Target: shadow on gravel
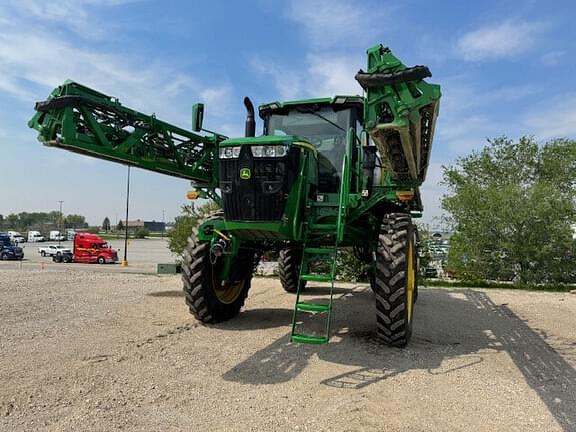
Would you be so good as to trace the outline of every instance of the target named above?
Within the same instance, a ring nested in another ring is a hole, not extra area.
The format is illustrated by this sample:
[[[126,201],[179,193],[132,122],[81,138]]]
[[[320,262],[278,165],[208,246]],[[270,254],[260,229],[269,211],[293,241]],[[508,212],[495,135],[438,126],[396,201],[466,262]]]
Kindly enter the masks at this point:
[[[181,297],[185,296],[183,290],[169,290],[167,291],[158,291],[150,293],[147,295],[154,297]]]
[[[239,316],[232,320],[216,324],[214,326],[222,330],[254,330],[272,328],[283,326],[291,323],[293,311],[288,309],[270,308],[263,308],[261,309],[251,309],[242,311]]]
[[[474,367],[493,351],[506,351],[530,386],[545,404],[550,412],[564,431],[576,431],[576,370],[537,333],[505,305],[497,305],[484,292],[469,290],[422,289],[415,312],[415,326],[411,344],[405,349],[389,348],[379,343],[374,334],[374,302],[370,290],[352,292],[337,299],[335,305],[332,339],[328,345],[310,346],[289,343],[289,335],[284,336],[237,365],[223,375],[224,380],[249,384],[276,384],[289,381],[301,374],[314,354],[324,361],[358,367],[352,371],[325,379],[321,383],[335,388],[359,389],[411,370],[426,370],[431,374],[447,374],[459,369]],[[263,328],[261,322],[247,323],[252,320],[259,321],[258,310],[242,313],[244,329]],[[277,325],[284,325],[290,320],[291,311],[284,310],[286,316],[273,318]],[[441,362],[450,359],[451,366],[447,371]],[[238,325],[240,318],[230,325]]]

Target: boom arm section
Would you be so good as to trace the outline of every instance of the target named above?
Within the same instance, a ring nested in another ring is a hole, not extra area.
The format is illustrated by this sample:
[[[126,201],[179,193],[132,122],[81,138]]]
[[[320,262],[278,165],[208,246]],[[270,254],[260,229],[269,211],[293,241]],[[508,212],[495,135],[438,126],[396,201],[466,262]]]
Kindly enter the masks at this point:
[[[382,161],[394,180],[404,182],[420,184],[424,181],[429,161],[436,120],[439,108],[440,86],[427,83],[422,80],[432,75],[426,66],[407,67],[386,48],[380,44],[367,50],[368,58],[368,72],[360,70],[355,78],[366,91],[366,98],[364,108],[364,117],[365,127],[379,149]]]
[[[217,144],[226,137],[216,134],[209,136],[201,136],[160,120],[153,115],[149,116],[125,107],[116,99],[71,81],[67,81],[54,90],[46,101],[36,103],[35,109],[37,112],[27,125],[39,132],[38,138],[43,144],[98,158],[117,162],[196,182],[198,187],[213,188],[217,186]]]

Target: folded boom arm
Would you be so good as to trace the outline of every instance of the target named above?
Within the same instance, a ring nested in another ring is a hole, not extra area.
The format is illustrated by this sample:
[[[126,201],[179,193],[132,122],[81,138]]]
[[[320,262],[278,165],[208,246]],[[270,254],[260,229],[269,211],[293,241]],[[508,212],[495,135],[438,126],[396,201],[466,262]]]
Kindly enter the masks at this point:
[[[200,187],[213,188],[217,186],[217,144],[227,137],[216,134],[209,136],[202,136],[157,119],[154,115],[146,115],[123,106],[116,99],[71,81],[67,81],[62,85],[57,87],[46,101],[36,103],[36,113],[28,125],[39,132],[38,139],[47,146],[62,148],[74,152],[121,163],[193,181]]]

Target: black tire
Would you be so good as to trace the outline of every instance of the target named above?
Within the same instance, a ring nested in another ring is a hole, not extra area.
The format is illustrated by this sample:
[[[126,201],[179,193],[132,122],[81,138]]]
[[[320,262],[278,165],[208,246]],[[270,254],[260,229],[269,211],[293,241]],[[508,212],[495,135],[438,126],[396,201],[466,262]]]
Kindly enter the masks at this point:
[[[105,264],[106,262],[106,261],[104,257],[101,256],[97,258],[97,263],[100,264]]]
[[[398,213],[386,215],[382,223],[376,255],[376,264],[374,290],[376,301],[377,325],[377,333],[379,338],[388,345],[399,347],[405,347],[410,339],[412,331],[414,300],[414,289],[417,277],[414,263],[417,257],[414,227],[409,215]]]
[[[405,82],[421,80],[432,76],[428,67],[424,66],[416,66],[396,72],[390,73],[375,73],[371,74],[360,71],[356,74],[355,78],[360,85],[365,89],[387,85],[391,85]]]
[[[247,297],[253,273],[257,263],[257,256],[252,249],[248,250],[240,249],[233,265],[233,269],[245,269],[242,279],[223,286],[218,276],[221,270],[222,259],[212,256],[209,242],[199,241],[195,230],[190,237],[184,253],[184,259],[182,265],[182,277],[186,303],[190,311],[200,322],[208,324],[226,321],[238,315]],[[221,212],[208,218],[213,219],[221,217]]]
[[[289,293],[296,293],[298,289],[298,282],[300,285],[300,290],[304,289],[307,281],[299,281],[299,275],[303,251],[301,247],[289,247],[291,248],[286,248],[280,251],[278,262],[278,271],[281,284],[284,290]]]
[[[64,254],[61,259],[64,263],[71,263],[72,261],[72,256],[69,254]]]
[[[44,257],[46,256],[46,252],[45,251],[41,251],[40,254],[43,258]]]
[[[8,255],[4,253],[0,255],[0,260],[2,260],[3,261],[8,259]]]

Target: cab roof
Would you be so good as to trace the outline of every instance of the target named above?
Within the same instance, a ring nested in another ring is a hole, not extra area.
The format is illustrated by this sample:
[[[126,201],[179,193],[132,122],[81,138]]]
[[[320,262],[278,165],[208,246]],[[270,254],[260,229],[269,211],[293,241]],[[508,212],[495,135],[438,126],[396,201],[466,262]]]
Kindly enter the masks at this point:
[[[306,99],[287,101],[278,101],[262,104],[259,107],[259,112],[261,119],[270,112],[286,110],[294,106],[317,105],[332,105],[345,107],[350,106],[363,106],[364,98],[358,95],[352,96],[339,95],[329,98],[322,98]]]

